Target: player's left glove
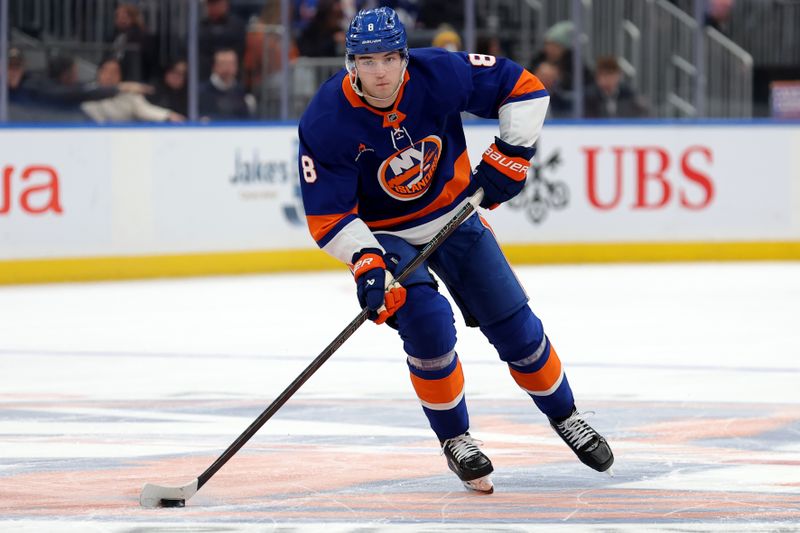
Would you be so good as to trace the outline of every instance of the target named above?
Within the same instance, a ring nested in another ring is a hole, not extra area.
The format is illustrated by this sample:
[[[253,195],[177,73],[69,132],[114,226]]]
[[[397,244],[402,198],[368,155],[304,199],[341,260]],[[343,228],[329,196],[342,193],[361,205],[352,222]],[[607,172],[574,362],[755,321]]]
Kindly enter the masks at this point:
[[[508,144],[496,136],[495,141],[484,153],[482,159],[473,172],[473,178],[484,191],[484,197],[481,203],[481,207],[493,208],[519,194],[524,187],[530,165],[530,160],[535,152],[535,147],[525,147]]]
[[[399,258],[396,254],[390,253],[384,255],[379,249],[368,248],[354,254],[352,261],[353,265],[352,269],[357,286],[357,294],[359,302],[362,308],[366,307],[370,309],[369,318],[378,324],[382,324],[398,310],[406,301],[406,289],[399,284],[392,275],[399,264]]]

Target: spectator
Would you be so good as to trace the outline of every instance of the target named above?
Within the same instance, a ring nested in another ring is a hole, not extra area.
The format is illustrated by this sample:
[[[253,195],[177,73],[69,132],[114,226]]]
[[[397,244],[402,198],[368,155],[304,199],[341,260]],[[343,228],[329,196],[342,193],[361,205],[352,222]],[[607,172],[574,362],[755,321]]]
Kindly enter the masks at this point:
[[[294,27],[298,34],[302,34],[314,18],[317,11],[318,0],[293,0],[292,20],[295,21]]]
[[[733,8],[734,0],[707,0],[706,4],[705,21],[705,25],[714,29],[726,35],[730,36],[730,25],[731,13]]]
[[[111,40],[114,57],[119,60],[122,70],[122,79],[142,81],[151,79],[158,64],[156,39],[146,30],[142,16],[138,7],[129,3],[122,3],[116,7],[114,21],[114,32]]]
[[[29,85],[30,75],[25,69],[24,56],[18,48],[14,47],[8,50],[7,65],[8,101],[11,103],[23,104],[31,102],[32,97]]]
[[[47,78],[40,78],[34,82],[33,89],[37,102],[55,108],[63,110],[78,111],[79,104],[86,101],[96,100],[115,96],[119,91],[119,87],[98,87],[93,84],[85,85],[79,83],[77,65],[74,58],[67,56],[55,56],[48,62]],[[128,86],[129,89],[134,90],[133,86]]]
[[[141,121],[152,122],[182,122],[185,118],[171,110],[153,105],[144,98],[143,93],[148,90],[142,85],[137,91],[133,92],[122,91],[111,97],[99,100],[85,102],[80,105],[82,111],[96,123]],[[122,70],[120,62],[114,58],[110,58],[103,61],[98,68],[96,78],[97,86],[103,88],[114,88],[122,85]]]
[[[612,56],[599,57],[596,64],[595,83],[586,90],[584,111],[587,118],[635,118],[647,116],[646,108],[639,98],[631,88],[622,82],[622,71],[616,58]]]
[[[184,116],[188,116],[188,105],[187,82],[188,65],[184,59],[177,59],[168,64],[161,79],[155,83],[155,89],[152,94],[147,96],[148,101],[155,105],[169,109],[176,113]]]
[[[565,94],[561,87],[561,80],[562,74],[558,65],[545,61],[538,65],[533,73],[544,85],[550,96],[550,100],[548,108],[548,118],[567,118],[573,116],[573,99],[570,94]]]
[[[233,50],[238,58],[244,57],[246,26],[244,21],[235,15],[230,13],[230,7],[229,0],[206,0],[206,17],[202,20],[199,30],[199,75],[201,79],[209,77],[211,73],[215,55],[218,50],[224,49]]]
[[[220,49],[214,55],[212,73],[208,81],[204,82],[199,89],[199,109],[201,117],[206,120],[242,120],[250,118],[255,106],[252,96],[248,95],[237,80],[238,68],[238,59],[235,51],[231,49]]]
[[[543,48],[534,58],[531,64],[531,72],[536,71],[539,63],[546,61],[559,67],[561,81],[560,85],[563,91],[573,91],[573,54],[574,24],[570,21],[561,21],[549,28],[545,34]],[[584,84],[588,83],[591,78],[591,71],[583,64]]]
[[[260,86],[263,78],[271,81],[266,82],[271,84],[275,74],[280,73],[282,66],[282,47],[281,0],[267,0],[258,19],[254,20],[249,24],[246,38],[246,47],[243,61],[244,75],[244,85],[247,90],[253,91]],[[293,61],[298,55],[297,48],[290,36],[289,60]]]
[[[50,59],[46,73],[30,74],[23,74],[21,84],[12,92],[14,100],[14,111],[21,111],[24,106],[24,120],[38,121],[42,120],[84,122],[87,118],[79,106],[84,102],[109,98],[121,92],[142,92],[144,88],[141,84],[133,82],[121,83],[117,86],[101,87],[94,83],[88,84],[79,83],[77,65],[74,58],[67,56],[57,56]]]
[[[12,121],[23,121],[30,122],[50,118],[46,116],[42,117],[36,105],[36,96],[32,88],[33,76],[27,71],[23,55],[20,49],[13,47],[8,52],[7,74],[8,96],[8,118]]]
[[[452,52],[458,51],[462,49],[462,40],[456,31],[450,26],[446,24],[442,24],[439,28],[432,41],[432,46],[438,48],[442,48]]]
[[[343,29],[344,17],[340,0],[319,0],[316,13],[313,19],[300,36],[298,43],[299,52],[302,56],[313,57],[335,57],[344,55],[344,43],[345,37]]]

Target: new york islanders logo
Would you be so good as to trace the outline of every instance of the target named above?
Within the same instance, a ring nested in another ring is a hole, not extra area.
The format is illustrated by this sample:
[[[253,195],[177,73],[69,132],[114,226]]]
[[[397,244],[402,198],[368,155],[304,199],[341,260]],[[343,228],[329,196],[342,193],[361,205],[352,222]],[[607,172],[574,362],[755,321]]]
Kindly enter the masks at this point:
[[[378,179],[381,186],[386,193],[397,200],[408,201],[421,197],[428,189],[438,164],[442,149],[441,139],[437,136],[431,135],[404,149],[398,151],[382,162],[378,170]]]

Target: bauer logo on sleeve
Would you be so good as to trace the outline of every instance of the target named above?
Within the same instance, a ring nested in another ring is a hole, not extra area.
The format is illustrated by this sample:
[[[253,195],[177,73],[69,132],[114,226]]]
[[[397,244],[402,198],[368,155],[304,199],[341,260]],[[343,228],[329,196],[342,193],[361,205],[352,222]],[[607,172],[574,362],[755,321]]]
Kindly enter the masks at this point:
[[[406,201],[421,197],[428,189],[439,161],[442,148],[441,138],[432,134],[406,148],[394,153],[381,164],[378,171],[378,179],[381,186],[386,193],[397,200]]]

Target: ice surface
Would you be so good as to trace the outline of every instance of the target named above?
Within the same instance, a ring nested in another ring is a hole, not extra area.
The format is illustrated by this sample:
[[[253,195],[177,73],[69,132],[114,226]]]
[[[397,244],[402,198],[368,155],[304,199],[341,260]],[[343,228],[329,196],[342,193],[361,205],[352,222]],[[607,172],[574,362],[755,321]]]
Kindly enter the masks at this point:
[[[742,263],[526,267],[516,269],[567,370],[580,409],[596,411],[590,422],[607,435],[617,457],[614,478],[593,472],[578,463],[515,384],[479,331],[457,324],[473,430],[496,465],[494,495],[476,497],[465,492],[447,468],[412,392],[399,339],[391,329],[366,323],[264,428],[181,509],[141,509],[137,498],[144,482],[181,486],[199,475],[358,313],[352,281],[346,272],[131,282],[0,287],[0,531],[327,531],[676,531],[800,531],[800,263]]]

